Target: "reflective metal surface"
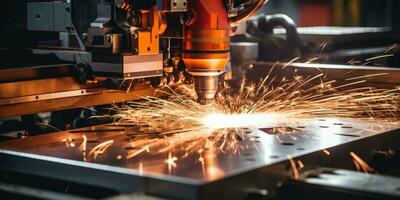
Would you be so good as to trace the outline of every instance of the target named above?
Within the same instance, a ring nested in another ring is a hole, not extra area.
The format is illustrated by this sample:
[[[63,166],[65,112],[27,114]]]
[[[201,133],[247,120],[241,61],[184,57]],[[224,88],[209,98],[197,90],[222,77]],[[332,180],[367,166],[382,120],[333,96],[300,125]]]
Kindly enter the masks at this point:
[[[176,198],[194,199],[211,197],[208,193],[213,193],[212,198],[226,197],[239,198],[244,196],[246,187],[268,187],[276,184],[279,179],[274,176],[290,176],[290,168],[287,168],[287,160],[289,155],[294,158],[303,160],[306,165],[315,163],[346,167],[353,165],[348,154],[350,150],[362,153],[369,152],[365,149],[374,149],[379,145],[390,144],[385,141],[395,141],[399,137],[396,131],[400,126],[395,124],[390,125],[383,123],[344,119],[317,119],[305,124],[298,122],[290,122],[291,126],[285,128],[267,127],[245,131],[249,138],[237,141],[238,150],[234,152],[218,152],[216,147],[211,147],[202,152],[185,155],[186,152],[178,151],[171,154],[177,157],[176,167],[170,165],[166,162],[169,154],[156,154],[158,149],[149,149],[141,155],[129,159],[125,158],[128,153],[138,149],[129,147],[129,142],[144,137],[163,139],[156,134],[146,133],[143,128],[135,126],[128,126],[106,125],[71,131],[62,132],[2,143],[0,145],[0,168],[25,172],[111,187],[122,191],[141,192]],[[82,135],[88,136],[87,151],[104,141],[115,140],[106,152],[95,159],[91,156],[84,156],[79,146],[82,142]],[[232,186],[232,193],[217,194],[222,185],[226,188]],[[72,138],[73,146],[67,147],[64,139]],[[328,156],[321,151],[328,148],[332,155]],[[349,162],[345,162],[348,156]],[[338,160],[345,163],[337,163]]]
[[[346,80],[357,77],[364,77],[363,79],[368,85],[379,88],[396,88],[400,83],[399,77],[400,75],[400,70],[397,68],[370,66],[339,65],[333,64],[318,64],[296,63],[284,63],[262,62],[251,62],[253,63],[246,64],[250,70],[246,74],[248,79],[253,80],[258,80],[262,77],[265,77],[269,73],[274,76],[279,77],[292,77],[299,75],[310,77],[323,73],[326,75],[326,80],[346,81]],[[379,76],[371,76],[369,75],[380,74]]]
[[[100,105],[128,101],[142,98],[144,96],[151,96],[155,95],[155,88],[151,87],[150,84],[143,82],[134,82],[124,81],[125,85],[121,84],[115,84],[110,80],[99,78],[94,81],[89,81],[85,84],[80,84],[71,77],[71,73],[72,66],[68,65],[50,65],[46,66],[40,66],[0,69],[0,118],[4,118],[8,117],[60,110],[79,108],[87,106]]]
[[[335,199],[380,199],[384,200],[393,199],[399,199],[400,195],[400,191],[398,187],[400,184],[400,180],[399,178],[387,176],[379,174],[369,174],[347,170],[326,168],[318,168],[318,169],[306,171],[296,180],[291,180],[279,191],[285,199],[331,199],[333,195]]]

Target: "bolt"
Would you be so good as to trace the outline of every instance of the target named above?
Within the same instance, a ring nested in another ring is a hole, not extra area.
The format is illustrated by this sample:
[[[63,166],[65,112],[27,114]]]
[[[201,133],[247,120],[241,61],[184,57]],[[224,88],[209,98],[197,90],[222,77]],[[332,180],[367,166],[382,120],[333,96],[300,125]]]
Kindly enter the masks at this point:
[[[106,36],[106,40],[109,42],[111,42],[112,38],[112,35],[108,34]]]
[[[132,33],[132,35],[133,39],[137,39],[138,37],[137,32],[136,31]]]

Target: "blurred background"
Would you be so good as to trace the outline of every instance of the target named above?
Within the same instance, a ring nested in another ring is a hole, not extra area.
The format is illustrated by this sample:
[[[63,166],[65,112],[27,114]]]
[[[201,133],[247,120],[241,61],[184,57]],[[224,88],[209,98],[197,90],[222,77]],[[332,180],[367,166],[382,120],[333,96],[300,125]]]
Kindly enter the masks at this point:
[[[268,5],[264,7],[263,12],[270,14],[286,13],[290,17],[300,26],[366,26],[385,27],[394,25],[399,23],[399,17],[398,10],[400,1],[396,0],[269,0]]]
[[[364,65],[395,67],[400,66],[399,56],[400,22],[399,18],[400,1],[396,0],[269,0],[257,16],[248,21],[245,30],[245,36],[239,35],[233,37],[232,42],[254,42],[259,44],[258,60],[272,62],[279,61],[286,62],[299,56],[301,62],[307,62],[311,59],[315,59],[313,63]]]

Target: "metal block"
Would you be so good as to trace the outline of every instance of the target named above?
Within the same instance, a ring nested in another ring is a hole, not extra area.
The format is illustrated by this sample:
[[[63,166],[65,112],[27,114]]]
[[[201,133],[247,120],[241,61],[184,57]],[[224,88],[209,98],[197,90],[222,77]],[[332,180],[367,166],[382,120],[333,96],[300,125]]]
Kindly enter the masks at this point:
[[[71,18],[71,12],[70,3],[66,3],[61,1],[57,1],[53,2],[28,2],[27,10],[27,14],[28,30],[33,31],[53,31],[57,32],[68,31],[73,31],[73,28]]]
[[[33,31],[52,31],[54,30],[53,26],[54,22],[53,3],[54,2],[28,2],[27,5],[27,18],[28,30]]]
[[[71,16],[71,12],[70,3],[60,2],[55,2],[53,3],[54,19],[54,26],[53,31],[59,32],[66,31],[72,31],[73,26],[72,25]]]
[[[332,199],[347,199],[351,200],[360,199],[372,199],[376,200],[379,199],[383,200],[396,199],[400,199],[400,179],[398,178],[390,177],[382,175],[368,174],[353,171],[327,168],[318,168],[318,169],[305,172],[298,180],[292,180],[283,186],[280,190],[280,198],[287,199],[324,199],[328,200]]]
[[[98,76],[113,77],[127,79],[143,78],[152,77],[162,76],[163,72],[163,59],[162,54],[146,55],[134,55],[130,56],[116,55],[101,55],[93,54],[93,62],[91,65],[93,72]]]
[[[258,43],[254,42],[232,42],[231,45],[231,60],[240,63],[247,62],[256,60],[258,57],[259,52],[258,51]]]
[[[78,46],[78,43],[74,34],[67,32],[59,32],[59,38],[61,45],[62,48],[69,48],[74,46]]]
[[[165,5],[163,9],[168,11],[171,12],[182,12],[187,11],[187,0],[167,0]]]

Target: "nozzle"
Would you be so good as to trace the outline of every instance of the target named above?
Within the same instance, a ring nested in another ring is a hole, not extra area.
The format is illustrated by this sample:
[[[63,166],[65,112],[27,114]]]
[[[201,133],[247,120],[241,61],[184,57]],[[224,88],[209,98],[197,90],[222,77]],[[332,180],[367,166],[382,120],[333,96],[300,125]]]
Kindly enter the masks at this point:
[[[218,88],[218,76],[195,76],[194,79],[194,85],[196,93],[198,97],[198,102],[201,104],[205,105],[209,104],[213,102]]]

